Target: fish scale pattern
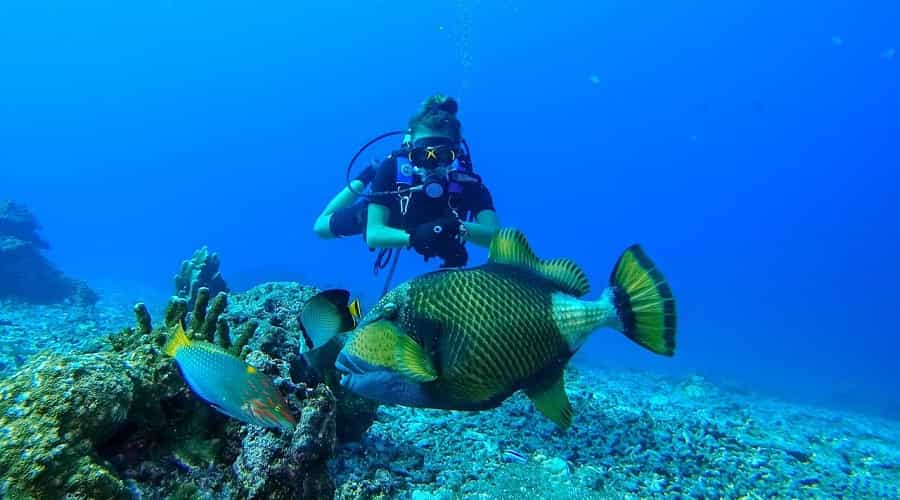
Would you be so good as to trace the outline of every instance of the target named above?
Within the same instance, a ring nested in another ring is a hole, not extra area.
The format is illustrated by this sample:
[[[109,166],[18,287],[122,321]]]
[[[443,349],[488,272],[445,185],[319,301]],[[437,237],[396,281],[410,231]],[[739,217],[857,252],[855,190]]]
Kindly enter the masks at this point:
[[[408,311],[415,311],[415,316],[409,319],[418,340],[428,347],[432,335],[436,340],[433,349],[441,376],[435,383],[433,389],[460,401],[472,402],[474,406],[485,405],[518,389],[538,372],[556,362],[564,362],[570,355],[568,346],[552,319],[552,295],[556,289],[534,272],[506,265],[490,264],[474,269],[436,273],[415,281],[407,291]]]
[[[203,399],[217,405],[227,414],[234,416],[242,416],[257,425],[270,426],[281,426],[280,416],[284,419],[291,418],[285,406],[272,397],[278,393],[268,378],[218,346],[204,342],[197,342],[181,349],[175,358],[186,367],[182,372],[195,392]],[[278,415],[272,412],[277,411]]]

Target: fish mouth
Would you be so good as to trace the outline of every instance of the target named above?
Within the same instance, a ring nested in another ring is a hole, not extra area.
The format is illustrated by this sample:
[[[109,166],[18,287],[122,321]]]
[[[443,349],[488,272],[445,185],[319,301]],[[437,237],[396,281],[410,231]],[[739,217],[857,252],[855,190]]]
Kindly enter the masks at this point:
[[[390,376],[393,372],[385,367],[374,365],[361,358],[341,351],[338,356],[335,362],[335,367],[341,375],[340,384],[344,387],[353,390],[352,383],[355,380],[362,382],[363,379],[372,381],[371,377],[383,377]]]
[[[360,360],[354,356],[346,354],[342,350],[339,354],[335,362],[335,368],[343,374],[363,374],[366,370],[360,366]]]
[[[339,354],[335,362],[335,367],[340,374],[340,385],[345,388],[350,388],[354,375],[363,375],[367,371],[359,364],[364,363],[354,356],[346,354],[342,350]]]

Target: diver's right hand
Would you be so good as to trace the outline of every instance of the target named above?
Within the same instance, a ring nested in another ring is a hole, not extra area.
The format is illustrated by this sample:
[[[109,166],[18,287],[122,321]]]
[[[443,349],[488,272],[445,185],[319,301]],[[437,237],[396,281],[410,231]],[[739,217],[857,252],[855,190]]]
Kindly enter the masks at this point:
[[[446,242],[442,248],[437,252],[438,257],[442,258],[444,262],[439,266],[442,268],[449,268],[462,267],[466,265],[468,260],[468,255],[467,250],[462,241],[455,239]]]
[[[409,238],[410,246],[427,259],[431,257],[437,256],[442,249],[446,248],[447,243],[458,239],[462,223],[454,216],[446,216],[427,223],[420,224],[409,232]]]

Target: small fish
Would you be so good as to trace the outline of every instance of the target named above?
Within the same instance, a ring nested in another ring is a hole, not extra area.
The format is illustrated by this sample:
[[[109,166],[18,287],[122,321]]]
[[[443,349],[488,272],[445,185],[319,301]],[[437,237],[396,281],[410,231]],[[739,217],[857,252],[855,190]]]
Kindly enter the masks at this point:
[[[359,299],[350,302],[350,292],[340,289],[331,289],[320,292],[310,299],[301,311],[299,323],[301,328],[303,344],[307,352],[320,348],[331,340],[338,333],[350,331],[356,327],[361,316],[361,307]],[[315,325],[315,328],[307,328],[306,325]]]
[[[839,36],[832,36],[831,39],[832,45],[836,47],[842,47],[844,43],[843,39]]]
[[[300,354],[310,367],[322,377],[328,377],[328,373],[333,370],[333,363],[341,346],[338,341],[331,341],[336,335],[352,330],[356,327],[361,316],[361,307],[359,299],[350,302],[350,294],[347,290],[335,289],[330,289],[321,292],[309,300],[300,315],[301,345]],[[314,327],[307,328],[307,324]]]
[[[502,457],[505,462],[510,462],[515,463],[524,464],[528,462],[528,457],[522,453],[517,450],[510,448],[503,451]]]
[[[187,336],[181,324],[178,325],[164,348],[165,353],[174,358],[184,379],[193,392],[220,412],[246,423],[272,428],[291,429],[296,425],[296,421],[289,411],[283,397],[272,384],[271,380],[256,369],[217,345],[208,342],[191,340]]]
[[[896,52],[894,48],[890,48],[885,50],[881,53],[881,58],[887,60],[893,60],[896,54]]]
[[[676,322],[675,299],[662,273],[637,244],[627,248],[616,262],[607,285],[595,300],[582,300],[590,288],[585,272],[569,259],[542,260],[534,254],[523,234],[515,229],[503,229],[491,240],[488,263],[477,267],[430,272],[412,279],[391,290],[372,308],[352,331],[342,332],[350,323],[327,311],[341,311],[344,303],[330,304],[325,300],[307,302],[303,316],[316,321],[303,325],[320,346],[329,343],[329,349],[339,351],[332,365],[342,373],[340,385],[362,396],[389,404],[456,410],[486,410],[497,407],[512,394],[522,389],[541,413],[562,428],[569,428],[574,413],[565,391],[563,372],[569,360],[594,331],[604,327],[616,330],[653,353],[669,356],[674,355]],[[332,332],[334,342],[321,332]]]

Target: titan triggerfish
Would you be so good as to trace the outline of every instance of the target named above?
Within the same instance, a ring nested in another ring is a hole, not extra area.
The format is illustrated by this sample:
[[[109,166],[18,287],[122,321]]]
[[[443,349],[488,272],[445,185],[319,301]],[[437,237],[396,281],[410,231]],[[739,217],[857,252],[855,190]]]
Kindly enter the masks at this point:
[[[572,409],[564,388],[563,369],[592,332],[605,327],[616,329],[633,341],[655,353],[668,356],[674,355],[676,322],[675,300],[665,279],[638,244],[626,249],[615,264],[607,286],[596,300],[582,300],[589,291],[588,278],[579,266],[569,259],[540,260],[520,231],[508,228],[499,231],[490,244],[488,263],[472,268],[435,271],[414,278],[389,291],[357,324],[349,319],[346,299],[337,304],[334,293],[321,294],[310,299],[303,312],[306,347],[315,350],[328,345],[337,355],[334,365],[342,374],[340,384],[359,395],[386,403],[417,407],[463,410],[493,409],[517,390],[523,390],[540,412],[564,429],[571,425]],[[339,325],[351,325],[355,327],[343,332]]]

